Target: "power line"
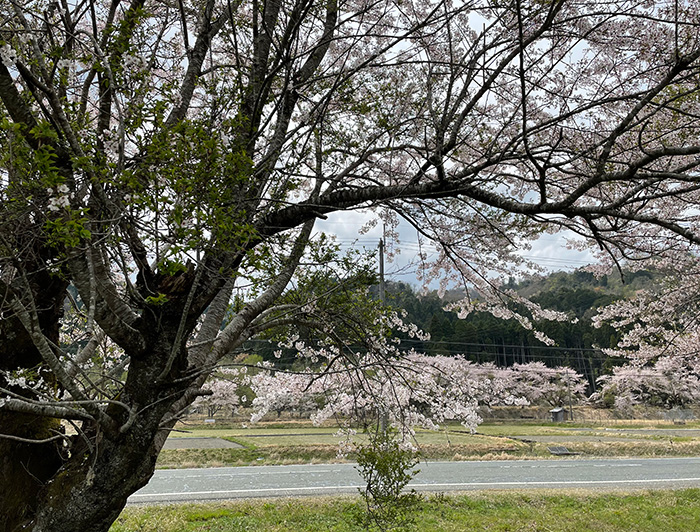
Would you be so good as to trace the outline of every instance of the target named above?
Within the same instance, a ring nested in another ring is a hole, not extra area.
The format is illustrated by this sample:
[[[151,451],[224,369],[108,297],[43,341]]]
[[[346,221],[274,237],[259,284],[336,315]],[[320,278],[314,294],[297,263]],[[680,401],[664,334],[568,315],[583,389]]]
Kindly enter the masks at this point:
[[[540,346],[509,344],[468,343],[464,342],[453,342],[437,340],[429,340],[401,339],[401,343],[397,346],[400,351],[405,344],[421,344],[428,347],[457,346],[479,348],[487,348],[500,349],[499,354],[503,354],[502,349],[519,350],[524,349],[534,351],[540,350],[547,351],[554,351],[568,353],[592,353],[603,356],[605,358],[611,358],[600,349],[580,347],[582,348],[551,346],[544,345]],[[261,339],[249,339],[245,343],[264,343],[268,345],[277,344],[274,341]],[[549,354],[538,355],[538,358],[562,358]],[[496,353],[495,350],[491,353]]]
[[[583,371],[583,376],[586,377],[596,378],[602,375],[595,372],[593,367],[588,368],[585,359],[568,360],[568,362],[579,362],[572,365],[578,367],[578,369]],[[649,367],[641,371],[637,371],[633,376],[656,378],[663,376],[663,373],[655,372]],[[481,352],[481,356],[488,356],[492,355],[496,358],[500,358],[505,354],[516,363],[520,353],[486,352]],[[544,354],[534,356],[531,354],[525,356],[530,362],[537,361],[542,361],[547,359],[554,360],[561,360],[562,357]],[[585,351],[591,351],[591,349],[581,348],[564,348],[548,346],[543,346],[543,348],[558,349],[565,352],[572,351],[578,352]],[[514,346],[495,344],[467,344],[474,346],[497,347],[513,347],[520,349],[524,346]],[[260,342],[269,343],[275,343],[267,340],[253,339],[246,342],[256,343]],[[603,355],[603,359],[612,358],[600,351],[593,349],[597,354]],[[496,367],[511,367],[508,364]],[[477,353],[464,353],[464,355],[471,354]],[[401,351],[401,346],[397,348]],[[239,351],[244,351],[240,347]],[[608,376],[613,374],[606,373]],[[572,366],[571,369],[576,369]]]
[[[527,344],[523,345],[513,344],[502,344],[470,342],[449,341],[435,340],[428,340],[424,341],[408,338],[410,339],[401,339],[401,343],[414,343],[450,345],[454,345],[470,347],[492,347],[497,348],[520,349],[525,348],[529,349],[562,351],[581,352],[589,352],[602,353],[602,349],[581,347],[581,348],[540,345],[535,346]]]

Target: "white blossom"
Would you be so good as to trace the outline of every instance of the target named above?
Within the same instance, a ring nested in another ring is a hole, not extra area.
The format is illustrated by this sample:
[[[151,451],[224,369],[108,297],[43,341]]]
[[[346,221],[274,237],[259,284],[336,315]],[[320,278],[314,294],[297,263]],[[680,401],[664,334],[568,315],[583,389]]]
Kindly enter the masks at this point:
[[[6,44],[0,47],[0,59],[5,66],[9,68],[13,66],[16,62],[18,57],[16,50],[9,45],[10,44]]]

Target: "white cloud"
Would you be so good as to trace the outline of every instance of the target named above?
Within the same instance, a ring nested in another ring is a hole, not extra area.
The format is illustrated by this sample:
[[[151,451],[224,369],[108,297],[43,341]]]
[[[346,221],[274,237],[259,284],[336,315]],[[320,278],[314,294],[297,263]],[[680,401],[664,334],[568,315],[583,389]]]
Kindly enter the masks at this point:
[[[362,233],[374,215],[366,211],[333,212],[326,220],[318,220],[317,230],[334,235],[343,248],[353,247],[358,249],[377,250],[380,241],[383,237],[383,228],[381,220]],[[548,272],[562,270],[571,271],[594,262],[592,254],[588,251],[578,251],[567,247],[566,238],[572,238],[572,234],[562,233],[557,235],[546,234],[530,244],[530,249],[521,251],[522,256]],[[390,249],[394,245],[396,253],[385,261],[385,272],[387,280],[402,281],[417,286],[416,273],[420,267],[419,252],[424,252],[429,256],[435,252],[434,248],[424,245],[420,247],[416,232],[407,222],[403,221],[398,226],[399,242],[395,244],[390,237],[386,243]]]

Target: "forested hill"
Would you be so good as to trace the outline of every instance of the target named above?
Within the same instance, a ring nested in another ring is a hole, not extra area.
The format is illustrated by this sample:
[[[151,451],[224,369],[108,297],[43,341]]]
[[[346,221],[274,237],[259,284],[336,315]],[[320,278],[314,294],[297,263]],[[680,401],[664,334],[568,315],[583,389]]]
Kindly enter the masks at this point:
[[[618,334],[612,327],[593,328],[591,318],[600,307],[619,299],[629,297],[639,290],[653,287],[655,276],[647,271],[626,274],[623,282],[618,274],[597,278],[591,273],[577,271],[572,273],[558,272],[545,276],[534,276],[516,281],[512,279],[506,286],[546,308],[569,313],[572,320],[564,322],[536,322],[536,327],[556,343],[552,347],[544,344],[514,320],[502,320],[483,312],[476,312],[460,320],[456,313],[443,310],[446,304],[465,297],[463,293],[449,292],[442,299],[434,292],[423,295],[407,283],[386,282],[387,303],[397,310],[407,311],[406,321],[417,325],[421,330],[430,333],[430,341],[423,341],[397,333],[402,339],[401,348],[431,355],[463,355],[473,362],[492,362],[500,366],[539,361],[551,367],[568,366],[585,376],[589,383],[589,392],[596,391],[596,378],[610,372],[612,366],[624,362],[606,357],[599,348],[612,347],[617,344]],[[275,352],[277,344],[268,337],[246,342],[241,352],[254,353],[266,360],[275,360],[276,364],[295,364],[296,355],[293,349],[283,349],[281,359]],[[313,341],[313,332],[302,327],[295,331],[308,341]],[[370,297],[379,298],[379,288],[375,284],[370,291]]]
[[[520,294],[527,297],[538,296],[544,294],[558,294],[568,296],[572,292],[580,293],[580,295],[594,293],[598,295],[603,294],[614,298],[627,297],[642,289],[650,288],[654,284],[655,274],[646,270],[635,272],[625,272],[623,279],[618,272],[598,278],[593,273],[582,271],[566,272],[558,271],[545,276],[531,276],[517,282],[512,280],[507,284],[507,288],[514,288]],[[565,301],[571,301],[570,297],[566,297]]]
[[[405,309],[408,314],[407,319],[431,335],[431,341],[421,341],[404,337],[402,345],[430,354],[463,354],[469,359],[482,362],[489,361],[506,366],[514,363],[540,360],[552,366],[561,365],[571,366],[586,376],[593,387],[595,378],[607,370],[615,361],[607,359],[595,346],[610,347],[617,343],[617,334],[611,327],[595,328],[591,325],[591,318],[597,308],[618,299],[629,296],[638,290],[651,286],[654,278],[652,273],[645,271],[626,274],[623,282],[618,274],[596,278],[592,273],[577,271],[572,273],[558,272],[543,277],[533,276],[517,282],[513,280],[507,286],[546,308],[570,313],[578,322],[540,322],[536,326],[556,342],[554,347],[547,346],[513,320],[505,321],[482,312],[473,313],[465,319],[459,319],[455,313],[443,310],[446,301],[457,299],[462,294],[450,293],[442,300],[435,292],[420,296],[411,285],[403,283],[387,283],[387,302],[398,309]]]

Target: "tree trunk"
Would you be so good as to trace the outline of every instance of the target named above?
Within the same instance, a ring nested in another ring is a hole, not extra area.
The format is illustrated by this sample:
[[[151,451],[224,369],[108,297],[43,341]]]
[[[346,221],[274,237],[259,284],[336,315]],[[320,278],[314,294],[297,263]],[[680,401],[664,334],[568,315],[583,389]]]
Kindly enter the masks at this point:
[[[22,522],[35,513],[38,506],[38,494],[63,464],[63,447],[60,439],[44,443],[31,443],[0,437],[0,520],[0,532],[14,532]],[[0,370],[11,373],[17,370],[35,369],[41,366],[42,359],[25,328],[17,318],[4,316],[0,321]],[[39,272],[31,277],[36,299],[40,326],[49,340],[58,343],[59,320],[63,313],[63,305],[66,283],[45,272]],[[57,436],[62,430],[60,421],[53,419],[15,412],[3,411],[0,415],[0,434],[30,440],[44,440]],[[15,393],[22,395],[27,393],[25,389],[10,385],[0,372],[0,386],[11,389]]]
[[[102,449],[97,456],[88,457],[89,462],[71,464],[66,469],[61,471],[54,482],[49,484],[40,496],[40,505],[34,517],[22,530],[37,532],[107,532],[126,504],[128,496],[147,483],[154,471],[157,454],[153,449],[141,450],[130,447],[128,439],[121,442],[102,441]]]
[[[159,320],[158,326],[146,322],[144,328],[150,331],[147,350],[132,355],[127,382],[118,399],[121,404],[110,404],[105,411],[106,421],[80,421],[80,434],[57,439],[47,443],[30,443],[0,438],[0,532],[107,532],[124,507],[129,496],[147,483],[153,474],[157,458],[172,424],[163,427],[163,420],[169,417],[170,407],[181,398],[188,384],[181,379],[186,363],[186,351],[183,344],[168,374],[159,380],[159,376],[171,356],[176,327],[165,320]],[[4,335],[0,341],[2,369],[32,368],[41,366],[41,359],[22,325],[13,320],[5,320],[1,325],[16,336]],[[60,421],[39,416],[3,412],[0,422],[0,434],[9,434],[32,440],[47,439],[60,433]],[[41,326],[46,336],[58,343],[58,328],[50,337],[52,322]]]
[[[17,529],[18,525],[36,512],[39,492],[48,480],[53,477],[63,463],[59,446],[60,440],[42,444],[20,442],[7,439],[0,439],[0,481],[3,485],[0,489],[0,531],[11,532]],[[22,414],[6,412],[0,414],[0,429],[3,433],[29,439],[42,439],[54,435],[49,430],[58,428],[60,422]]]
[[[122,511],[130,495],[147,484],[154,472],[157,458],[169,431],[160,428],[160,419],[163,413],[162,409],[136,421],[127,433],[110,436],[102,433],[91,439],[94,443],[93,453],[80,453],[81,448],[85,451],[85,445],[76,440],[76,452],[65,464],[53,481],[44,486],[38,496],[38,507],[32,519],[26,521],[18,530],[36,532],[107,532]]]

